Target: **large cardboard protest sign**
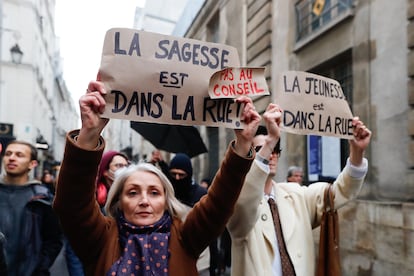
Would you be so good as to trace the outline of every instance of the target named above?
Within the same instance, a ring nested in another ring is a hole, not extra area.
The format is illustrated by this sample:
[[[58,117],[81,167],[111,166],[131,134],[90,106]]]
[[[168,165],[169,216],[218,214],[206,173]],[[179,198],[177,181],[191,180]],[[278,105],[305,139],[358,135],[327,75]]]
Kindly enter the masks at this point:
[[[266,95],[270,94],[264,74],[265,68],[263,67],[254,67],[250,68],[244,67],[239,68],[226,68],[220,71],[214,73],[210,79],[209,88],[209,92],[210,98],[235,98],[239,96],[246,96],[254,98],[254,97]]]
[[[288,71],[281,74],[278,79],[276,93],[276,101],[284,111],[283,114],[282,129],[288,132],[298,134],[307,134],[338,137],[348,139],[352,139],[352,119],[353,117],[340,84],[335,80],[310,73],[297,71]]]
[[[110,118],[127,119],[133,121],[137,121],[183,125],[223,126],[229,128],[240,128],[244,125],[240,120],[242,107],[231,99],[210,99],[208,92],[209,80],[213,73],[228,67],[239,67],[239,60],[236,48],[225,45],[194,40],[123,28],[115,28],[108,31],[105,36],[101,64],[99,72],[108,92],[106,99],[107,105],[103,116]]]

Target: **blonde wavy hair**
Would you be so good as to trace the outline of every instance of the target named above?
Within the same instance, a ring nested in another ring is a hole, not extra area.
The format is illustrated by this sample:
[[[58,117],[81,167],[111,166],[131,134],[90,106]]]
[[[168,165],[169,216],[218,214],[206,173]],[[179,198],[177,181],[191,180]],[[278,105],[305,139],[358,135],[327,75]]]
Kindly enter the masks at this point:
[[[176,198],[174,193],[174,189],[171,183],[168,179],[163,172],[153,165],[149,163],[140,163],[116,171],[114,181],[108,193],[107,200],[104,208],[107,215],[115,219],[118,215],[120,210],[120,197],[124,187],[126,181],[133,173],[138,171],[149,172],[155,174],[160,179],[164,189],[166,201],[166,208],[169,212],[172,217],[176,217],[183,221],[184,221],[185,217],[188,212],[188,208],[183,204]]]

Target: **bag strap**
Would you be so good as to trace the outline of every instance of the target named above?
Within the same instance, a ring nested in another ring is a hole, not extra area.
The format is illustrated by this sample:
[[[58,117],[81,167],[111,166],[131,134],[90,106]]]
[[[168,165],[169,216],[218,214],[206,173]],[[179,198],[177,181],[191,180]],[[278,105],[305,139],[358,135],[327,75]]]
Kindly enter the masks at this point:
[[[324,192],[324,210],[327,211],[331,211],[335,210],[334,199],[335,195],[334,197],[333,189],[331,184],[329,184],[326,188]]]

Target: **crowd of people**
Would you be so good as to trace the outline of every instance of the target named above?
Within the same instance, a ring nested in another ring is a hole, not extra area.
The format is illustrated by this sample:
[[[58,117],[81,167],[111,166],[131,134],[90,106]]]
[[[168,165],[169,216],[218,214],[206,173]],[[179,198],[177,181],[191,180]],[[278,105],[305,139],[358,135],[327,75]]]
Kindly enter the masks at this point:
[[[132,163],[124,153],[107,149],[101,134],[110,119],[100,117],[105,105],[105,88],[101,81],[91,81],[86,92],[79,100],[82,122],[81,128],[67,133],[65,152],[58,176],[45,169],[40,180],[33,179],[31,172],[37,165],[37,151],[31,144],[23,141],[13,141],[1,150],[3,170],[0,180],[0,275],[50,275],[49,270],[60,252],[64,252],[71,275],[221,275],[229,266],[232,275],[308,275],[316,269],[312,230],[319,226],[323,210],[323,194],[327,185],[332,185],[335,196],[335,206],[340,207],[357,196],[368,169],[364,153],[370,142],[371,132],[357,116],[352,120],[354,139],[349,140],[350,152],[346,166],[332,184],[325,182],[303,185],[303,170],[297,166],[289,167],[286,183],[278,183],[274,180],[280,155],[280,126],[283,110],[276,104],[270,103],[262,116],[257,112],[250,97],[240,97],[235,100],[244,105],[242,116],[245,128],[234,130],[234,136],[214,177],[202,179],[199,184],[194,178],[191,157],[179,152],[168,162],[164,161],[161,151],[155,148],[148,162]]]

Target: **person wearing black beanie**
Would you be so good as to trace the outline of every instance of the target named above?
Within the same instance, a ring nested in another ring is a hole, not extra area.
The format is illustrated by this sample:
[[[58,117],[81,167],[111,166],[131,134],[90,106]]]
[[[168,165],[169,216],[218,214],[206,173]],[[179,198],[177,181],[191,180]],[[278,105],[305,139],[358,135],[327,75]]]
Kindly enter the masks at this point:
[[[183,203],[191,207],[200,200],[201,197],[207,193],[207,189],[204,188],[194,181],[192,177],[193,175],[193,170],[191,160],[187,154],[181,153],[177,153],[171,161],[169,167],[169,178],[174,188],[175,193],[177,198]]]
[[[168,174],[170,180],[173,186],[176,198],[184,204],[192,208],[201,198],[203,196],[207,193],[207,189],[201,186],[193,180],[193,169],[190,157],[183,153],[177,153],[174,157],[170,162]],[[211,262],[211,254],[209,249],[207,249],[201,254],[197,264],[197,268],[200,276],[209,274]]]

